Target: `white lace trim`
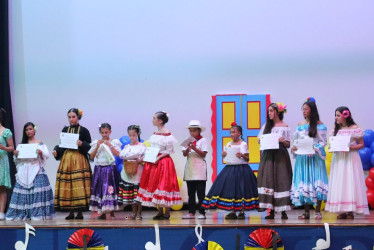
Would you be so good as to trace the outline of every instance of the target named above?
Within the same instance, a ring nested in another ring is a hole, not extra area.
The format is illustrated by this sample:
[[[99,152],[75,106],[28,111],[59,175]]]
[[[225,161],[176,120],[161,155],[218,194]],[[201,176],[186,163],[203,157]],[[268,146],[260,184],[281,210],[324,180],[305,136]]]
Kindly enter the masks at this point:
[[[30,204],[16,204],[10,203],[9,206],[10,208],[20,210],[25,210],[30,209],[43,207],[47,207],[53,205],[53,200],[49,201],[41,202]]]
[[[176,205],[183,204],[182,200],[181,199],[180,192],[171,192],[163,191],[156,189],[155,193],[151,193],[145,190],[146,189],[139,188],[137,197],[135,200],[140,202],[145,206],[156,207],[157,205],[162,206],[171,207],[172,205]],[[167,197],[170,199],[178,198],[175,200],[167,201],[163,199],[158,199],[154,198],[154,195]],[[144,196],[146,198],[152,198],[152,200],[150,201],[143,201],[143,200],[140,196],[140,195]]]
[[[28,190],[27,190],[16,188],[13,189],[13,192],[21,194],[34,194],[44,192],[48,192],[46,191],[52,190],[50,186],[45,187],[37,188],[36,188]]]
[[[291,210],[291,206],[289,205],[279,206],[275,206],[274,208],[274,205],[270,203],[266,203],[260,202],[259,205],[260,208],[271,209],[275,211],[276,212],[288,211]]]
[[[259,188],[258,189],[258,193],[261,194],[267,195],[274,196],[274,198],[280,198],[289,197],[290,195],[290,191],[278,192],[274,192],[274,189],[267,188],[263,187]]]

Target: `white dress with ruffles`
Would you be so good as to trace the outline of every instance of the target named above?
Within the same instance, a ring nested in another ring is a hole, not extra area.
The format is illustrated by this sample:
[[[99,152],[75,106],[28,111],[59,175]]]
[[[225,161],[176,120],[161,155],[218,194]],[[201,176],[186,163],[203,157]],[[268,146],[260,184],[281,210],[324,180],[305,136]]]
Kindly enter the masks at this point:
[[[368,203],[366,194],[365,179],[362,165],[358,150],[352,150],[348,152],[334,152],[332,159],[330,170],[329,185],[329,192],[326,205],[325,210],[336,213],[347,212],[354,212],[358,214],[369,214]],[[358,140],[363,137],[364,133],[359,127],[355,129],[343,129],[339,130],[336,136],[345,136],[350,135],[351,137],[350,141],[352,145],[356,145]]]

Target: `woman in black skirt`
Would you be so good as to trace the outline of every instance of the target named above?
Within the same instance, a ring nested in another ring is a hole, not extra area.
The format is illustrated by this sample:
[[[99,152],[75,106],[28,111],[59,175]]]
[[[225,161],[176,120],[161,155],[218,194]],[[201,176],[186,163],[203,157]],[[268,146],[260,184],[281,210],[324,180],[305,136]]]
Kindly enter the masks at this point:
[[[271,103],[268,107],[267,118],[267,122],[262,128],[259,134],[259,142],[262,134],[276,134],[279,138],[279,149],[269,149],[262,152],[258,175],[258,179],[259,207],[263,209],[270,209],[270,214],[264,218],[267,219],[274,219],[275,212],[282,212],[281,219],[288,219],[286,211],[291,210],[290,192],[292,181],[292,168],[289,154],[287,150],[290,146],[290,130],[287,124],[283,122],[283,116],[286,111],[286,106],[281,103]]]

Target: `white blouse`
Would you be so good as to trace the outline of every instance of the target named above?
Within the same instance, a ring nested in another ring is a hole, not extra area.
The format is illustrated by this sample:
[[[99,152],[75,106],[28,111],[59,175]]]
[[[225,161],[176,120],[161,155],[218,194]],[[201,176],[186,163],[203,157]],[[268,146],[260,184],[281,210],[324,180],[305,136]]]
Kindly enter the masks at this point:
[[[36,148],[42,151],[42,157],[38,154],[37,158],[33,159],[19,159],[15,157],[14,158],[15,162],[17,166],[17,170],[16,179],[18,183],[22,186],[26,188],[30,188],[33,186],[33,182],[38,173],[42,173],[44,171],[43,167],[45,166],[46,161],[49,157],[49,153],[48,149],[45,144],[41,143]]]
[[[151,147],[155,147],[160,148],[160,149],[159,153],[162,154],[163,153],[168,154],[172,154],[174,153],[174,149],[173,144],[177,143],[177,141],[174,136],[169,133],[161,133],[155,132],[150,138],[148,141],[151,145]]]
[[[100,166],[102,166],[115,165],[114,156],[110,149],[107,145],[103,144],[101,144],[98,149],[94,160],[94,164]],[[121,146],[122,146],[121,142],[117,139],[114,139],[110,141],[110,142],[114,148],[118,151],[121,151]],[[88,153],[89,154],[91,155],[97,146],[98,140],[94,140],[90,145],[91,147]]]
[[[234,145],[233,142],[234,141],[231,141],[225,145],[224,150],[225,151],[227,152],[228,148],[232,147],[233,148],[239,148],[239,152],[243,154],[249,154],[248,146],[246,142],[244,141],[240,142],[242,143],[238,145]],[[226,163],[226,165],[233,165],[248,164],[248,161],[247,161],[242,158],[237,158],[239,159],[238,163]]]
[[[141,158],[144,154],[146,150],[146,146],[144,144],[140,143],[136,145],[133,145],[127,144],[124,148],[120,153],[119,157],[123,159],[126,158],[130,157],[135,160]],[[136,174],[132,176],[127,175],[124,169],[121,170],[121,177],[123,181],[128,182],[134,184],[138,184],[140,181],[143,169],[143,165],[140,163]]]
[[[274,134],[279,134],[279,136],[284,138],[286,142],[287,141],[291,141],[291,135],[290,128],[288,127],[274,127],[271,129],[271,133]],[[258,133],[258,138],[260,138],[261,134],[262,136],[265,128],[265,125],[263,125],[259,134]]]
[[[202,157],[196,152],[192,149],[191,150],[187,158],[187,161],[185,166],[184,177],[185,182],[186,181],[201,180],[207,180],[207,164],[204,157]],[[196,148],[202,151],[207,152],[207,141],[204,137],[197,141],[196,142]],[[186,147],[182,147],[183,150],[186,150]]]

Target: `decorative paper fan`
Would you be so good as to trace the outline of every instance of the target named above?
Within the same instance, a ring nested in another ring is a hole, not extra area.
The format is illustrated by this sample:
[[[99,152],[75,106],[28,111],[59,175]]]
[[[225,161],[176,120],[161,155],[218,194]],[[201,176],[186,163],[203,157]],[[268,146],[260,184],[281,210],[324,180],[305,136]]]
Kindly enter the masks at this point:
[[[196,245],[191,249],[194,250],[223,250],[223,249],[218,243],[211,241],[206,241],[208,242],[203,242]]]
[[[195,228],[195,233],[198,239],[198,244],[197,244],[191,249],[194,250],[223,250],[223,249],[218,243],[211,241],[204,241],[202,237],[202,226],[201,224],[197,224]]]
[[[104,244],[99,234],[90,229],[80,229],[72,234],[69,239],[68,242],[68,249],[71,250],[69,249],[83,248],[84,246],[84,236],[87,235],[87,239],[86,240],[87,244],[87,248],[89,248],[100,249],[100,248],[104,249]]]
[[[261,228],[256,230],[250,234],[245,245],[245,250],[249,250],[268,249],[273,249],[273,241],[276,240],[276,249],[280,250],[285,248],[284,247],[282,241],[279,235],[276,231],[269,229],[263,228]]]

